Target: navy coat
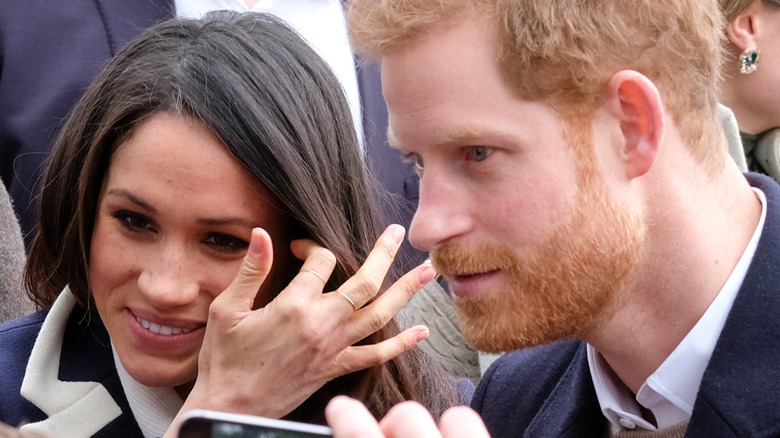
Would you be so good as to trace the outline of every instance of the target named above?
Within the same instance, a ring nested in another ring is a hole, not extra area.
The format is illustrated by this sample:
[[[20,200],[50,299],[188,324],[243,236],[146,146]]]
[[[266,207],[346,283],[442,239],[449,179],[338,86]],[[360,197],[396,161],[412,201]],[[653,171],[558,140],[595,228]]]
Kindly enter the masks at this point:
[[[68,293],[63,293],[50,312],[57,317],[44,321],[50,310],[46,309],[0,325],[0,369],[2,373],[0,380],[0,421],[15,427],[31,423],[41,423],[28,425],[50,437],[143,437],[129,406],[116,369],[109,337],[99,317],[75,305],[75,299]]]

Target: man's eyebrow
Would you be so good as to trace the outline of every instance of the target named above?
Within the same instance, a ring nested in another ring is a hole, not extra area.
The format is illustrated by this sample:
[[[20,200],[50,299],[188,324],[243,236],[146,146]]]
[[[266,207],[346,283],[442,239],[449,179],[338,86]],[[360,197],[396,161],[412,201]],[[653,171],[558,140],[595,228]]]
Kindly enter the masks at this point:
[[[470,127],[463,127],[449,134],[446,138],[442,139],[441,144],[459,144],[469,142],[473,139],[484,136],[484,132],[474,128]]]
[[[483,136],[482,131],[471,127],[464,127],[451,133],[446,137],[435,143],[440,145],[459,144],[470,141],[471,139]],[[391,129],[387,128],[387,140],[390,147],[399,150],[403,152],[404,150],[399,140],[394,135]]]

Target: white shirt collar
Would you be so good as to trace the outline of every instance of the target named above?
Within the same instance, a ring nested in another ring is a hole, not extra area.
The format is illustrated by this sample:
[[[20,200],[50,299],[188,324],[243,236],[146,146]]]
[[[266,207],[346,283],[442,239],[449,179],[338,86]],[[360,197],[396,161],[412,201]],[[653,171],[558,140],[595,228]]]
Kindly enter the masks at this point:
[[[134,417],[145,438],[156,438],[163,437],[182,407],[184,402],[173,388],[157,388],[145,386],[133,379],[124,368],[112,343],[112,350],[117,371],[124,391]]]
[[[635,397],[622,383],[603,358],[591,345],[587,345],[589,366],[594,385],[602,411],[614,430],[635,429],[656,430],[655,426],[643,419],[638,404],[652,411],[660,428],[666,428],[680,423],[690,418],[701,381],[732,306],[754,256],[766,218],[766,197],[760,189],[752,188],[762,205],[762,213],[758,224],[743,254],[721,290],[700,319],[670,355],[644,383]]]

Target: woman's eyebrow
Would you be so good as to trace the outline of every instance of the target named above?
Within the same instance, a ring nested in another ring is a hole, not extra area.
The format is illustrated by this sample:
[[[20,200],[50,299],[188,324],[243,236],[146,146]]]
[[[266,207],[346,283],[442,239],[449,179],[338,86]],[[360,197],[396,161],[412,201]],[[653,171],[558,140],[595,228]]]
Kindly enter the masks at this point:
[[[236,225],[242,226],[250,228],[254,228],[257,224],[256,222],[252,221],[239,217],[216,217],[214,218],[199,218],[197,221],[199,224],[213,226]]]
[[[157,210],[149,203],[140,198],[128,190],[120,188],[115,188],[107,191],[106,195],[118,196],[124,198],[146,210],[152,213],[157,213]]]
[[[237,225],[246,227],[253,228],[257,225],[256,221],[252,221],[243,217],[233,216],[228,216],[224,217],[208,217],[198,218],[197,221],[199,224],[211,226]],[[157,214],[158,210],[149,203],[126,189],[118,188],[107,190],[106,195],[122,197],[137,205],[151,214]]]

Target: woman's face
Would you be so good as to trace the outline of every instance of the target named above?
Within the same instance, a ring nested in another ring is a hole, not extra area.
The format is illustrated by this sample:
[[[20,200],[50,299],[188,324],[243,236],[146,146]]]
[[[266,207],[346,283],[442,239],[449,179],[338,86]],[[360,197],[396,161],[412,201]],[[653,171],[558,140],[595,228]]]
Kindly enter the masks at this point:
[[[286,277],[296,262],[290,252],[291,228],[287,217],[274,207],[275,198],[234,159],[219,140],[201,124],[191,119],[160,113],[139,125],[132,137],[118,146],[108,170],[99,201],[90,254],[89,279],[97,309],[124,367],[134,379],[148,386],[178,386],[194,381],[210,303],[231,283],[239,268],[253,227],[261,227],[268,231],[274,243],[274,269],[259,292],[255,306],[265,306],[286,284]]]

